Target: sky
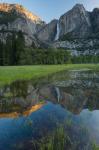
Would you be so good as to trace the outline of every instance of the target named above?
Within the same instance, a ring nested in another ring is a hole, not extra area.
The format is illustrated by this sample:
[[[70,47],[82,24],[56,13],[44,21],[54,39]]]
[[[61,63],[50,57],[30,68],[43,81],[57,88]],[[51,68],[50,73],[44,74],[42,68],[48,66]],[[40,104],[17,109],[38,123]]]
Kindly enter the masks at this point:
[[[92,11],[94,7],[99,7],[99,0],[0,0],[0,2],[11,3],[17,3],[22,5],[30,11],[39,16],[40,18],[48,23],[49,22],[53,19],[57,19],[63,14],[69,10],[77,3],[83,4],[85,8],[89,11]]]

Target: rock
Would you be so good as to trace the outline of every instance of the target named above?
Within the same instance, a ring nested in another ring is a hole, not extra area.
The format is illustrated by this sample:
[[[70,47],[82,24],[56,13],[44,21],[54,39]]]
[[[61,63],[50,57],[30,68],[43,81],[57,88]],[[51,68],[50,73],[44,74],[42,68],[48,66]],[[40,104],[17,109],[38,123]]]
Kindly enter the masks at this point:
[[[23,33],[26,40],[26,44],[27,46],[31,46],[31,45],[34,40],[34,42],[36,41],[37,43],[35,36],[34,36],[44,25],[45,27],[45,22],[43,21],[37,16],[33,14],[20,5],[16,4],[10,4],[2,3],[4,4],[0,4],[0,32],[1,34],[4,30],[5,31],[5,35],[4,32],[2,37],[2,33],[0,39],[4,38],[3,39],[5,41],[6,41],[5,37],[7,37],[6,35],[12,34],[12,32],[17,32],[21,31]]]
[[[63,15],[61,16],[59,20],[54,19],[54,20],[47,24],[38,17],[27,10],[22,6],[17,4],[10,4],[2,3],[4,4],[0,4],[0,40],[6,43],[6,39],[15,32],[14,33],[21,31],[23,33],[25,40],[25,45],[29,47],[34,44],[34,47],[39,47],[46,48],[50,47],[59,48],[63,48],[71,50],[72,54],[74,55],[74,54],[78,55],[83,53],[87,54],[91,53],[91,55],[95,54],[99,54],[99,9],[97,8],[96,8],[91,12],[86,11],[86,10],[82,4],[77,4],[69,11]]]
[[[33,14],[26,9],[21,5],[17,4],[13,4],[1,3],[0,6],[0,12],[2,12],[3,14],[3,12],[7,13],[11,13],[16,14],[20,16],[21,14],[21,17],[25,18],[26,20],[27,18],[36,23],[41,23],[42,22],[40,18],[37,16]]]
[[[59,21],[60,23],[60,37],[62,37],[62,36],[67,34],[67,36],[71,36],[68,38],[79,38],[88,37],[91,31],[91,23],[90,19],[89,14],[81,4],[76,4],[72,9],[60,17]]]
[[[82,55],[95,55],[95,54],[99,55],[99,40],[97,39],[75,39],[73,40],[58,41],[57,41],[52,44],[52,47],[57,48],[62,48],[68,50],[70,50],[72,55],[76,55],[76,56],[84,54]]]
[[[46,42],[50,41],[50,42],[54,41],[56,33],[57,27],[57,22],[59,21],[55,20],[52,20],[51,22],[43,27],[40,32],[38,32],[37,36],[40,41]]]
[[[69,49],[71,50],[73,55],[75,54],[77,55],[82,54],[83,51],[85,55],[86,54],[92,53],[91,54],[95,53],[99,54],[99,43],[97,38],[99,38],[99,9],[97,8],[95,9],[91,12],[86,11],[83,5],[81,4],[76,4],[72,9],[63,15],[61,16],[59,20],[54,20],[48,24],[43,27],[37,34],[38,39],[44,43],[49,43],[49,46],[56,48],[62,48]],[[55,38],[58,33],[59,39],[58,38],[55,42]],[[58,25],[58,32],[57,29],[57,23]]]
[[[90,18],[91,16],[91,20],[93,32],[94,36],[98,36],[99,38],[99,8],[95,8],[91,13]]]

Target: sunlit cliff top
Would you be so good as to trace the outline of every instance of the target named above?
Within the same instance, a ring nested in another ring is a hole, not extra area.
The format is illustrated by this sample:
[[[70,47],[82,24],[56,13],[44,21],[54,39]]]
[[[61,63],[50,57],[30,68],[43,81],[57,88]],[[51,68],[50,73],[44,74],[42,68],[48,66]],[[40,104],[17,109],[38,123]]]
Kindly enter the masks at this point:
[[[21,5],[17,4],[12,4],[4,3],[0,3],[0,11],[4,12],[8,12],[15,11],[19,14],[20,14],[25,17],[26,17],[31,20],[34,21],[41,21],[41,19],[37,16],[29,11]]]

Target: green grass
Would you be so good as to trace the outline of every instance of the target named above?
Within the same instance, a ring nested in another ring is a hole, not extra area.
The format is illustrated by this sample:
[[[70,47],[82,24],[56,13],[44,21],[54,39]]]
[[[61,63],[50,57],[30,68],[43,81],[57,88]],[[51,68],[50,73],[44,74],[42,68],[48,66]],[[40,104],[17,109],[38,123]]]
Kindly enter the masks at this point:
[[[99,145],[98,145],[95,143],[93,143],[92,146],[92,150],[99,150]]]
[[[42,65],[26,66],[1,66],[0,69],[0,86],[4,85],[5,84],[9,84],[14,81],[17,80],[26,79],[37,78],[41,77],[54,73],[65,70],[70,70],[74,69],[74,70],[78,69],[76,70],[83,69],[88,69],[99,70],[99,64],[69,64],[67,65]]]
[[[89,140],[90,138],[86,141],[83,141],[84,137],[85,139],[88,133],[84,134],[82,129],[86,130],[86,128],[81,129],[83,128],[80,127],[80,132],[82,132],[81,135],[75,135],[73,132],[72,135],[69,133],[73,131],[72,127],[67,128],[71,131],[67,132],[65,126],[66,128],[67,124],[62,125],[58,126],[60,127],[56,127],[56,128],[53,132],[48,135],[44,137],[44,136],[38,141],[34,140],[32,141],[33,147],[33,149],[38,150],[36,149],[43,150],[75,150],[80,148],[81,147],[83,148],[81,149],[86,149],[86,150],[90,148],[92,150],[99,150],[99,145],[98,145],[94,142],[93,144],[93,142]],[[72,138],[72,136],[75,136],[75,138]],[[34,148],[37,146],[39,148]],[[80,137],[82,136],[83,138]]]

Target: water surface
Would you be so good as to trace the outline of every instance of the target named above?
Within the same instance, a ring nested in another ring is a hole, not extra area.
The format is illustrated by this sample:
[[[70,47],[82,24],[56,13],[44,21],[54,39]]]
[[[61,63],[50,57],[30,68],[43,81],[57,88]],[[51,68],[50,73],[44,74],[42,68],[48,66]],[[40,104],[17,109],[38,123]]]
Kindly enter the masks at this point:
[[[90,70],[80,71],[74,70],[76,71],[72,71],[66,72],[67,71],[62,72],[49,76],[45,78],[41,78],[29,81],[16,81],[9,85],[4,86],[0,90],[0,150],[27,150],[31,149],[33,145],[33,141],[38,141],[44,137],[52,133],[58,126],[62,125],[65,127],[66,135],[67,133],[73,142],[78,142],[77,146],[75,150],[79,149],[80,150],[86,149],[91,150],[91,143],[94,142],[99,145],[99,72],[92,71]]]

